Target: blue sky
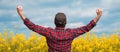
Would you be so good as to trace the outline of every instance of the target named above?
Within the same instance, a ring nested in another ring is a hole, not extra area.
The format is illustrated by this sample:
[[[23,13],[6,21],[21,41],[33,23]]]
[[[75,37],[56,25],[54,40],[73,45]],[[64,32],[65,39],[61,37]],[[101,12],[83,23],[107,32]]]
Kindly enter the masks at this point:
[[[36,24],[47,27],[50,27],[55,28],[54,22],[54,18],[56,14],[56,13],[61,12],[65,13],[67,17],[67,22],[68,20],[66,27],[69,28],[75,28],[86,25],[96,16],[96,9],[99,8],[103,10],[103,14],[101,19],[100,20],[97,24],[95,28],[91,31],[95,31],[93,32],[101,34],[104,32],[105,33],[112,33],[118,31],[120,28],[120,10],[119,3],[120,5],[120,0],[0,0],[0,32],[2,32],[4,28],[8,28],[17,33],[24,33],[28,36],[31,31],[25,26],[20,18],[17,13],[16,9],[17,5],[22,5],[23,7],[24,15],[25,13],[26,17],[30,19],[30,20]],[[17,28],[14,28],[14,26],[17,26]]]

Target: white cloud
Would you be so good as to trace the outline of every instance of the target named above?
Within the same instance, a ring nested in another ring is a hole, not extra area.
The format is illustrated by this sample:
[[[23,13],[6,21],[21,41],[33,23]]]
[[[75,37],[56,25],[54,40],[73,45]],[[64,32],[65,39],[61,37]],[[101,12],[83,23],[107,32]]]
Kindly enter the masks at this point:
[[[2,16],[9,15],[13,17],[14,17],[18,16],[16,12],[16,10],[12,10],[0,9],[0,15]]]
[[[0,10],[0,15],[2,15],[6,13],[5,10]]]
[[[76,22],[78,23],[69,23],[67,24],[67,28],[77,28],[83,26],[85,26],[85,24],[81,22]]]
[[[74,17],[80,17],[84,18],[85,17],[94,16],[96,13],[96,9],[98,8],[89,8],[85,9],[77,8],[71,8],[67,7],[63,7],[59,9],[61,10],[59,11],[65,12],[65,13],[69,15],[67,16],[74,16],[72,17],[76,16]]]
[[[65,7],[62,7],[58,8],[54,8],[40,9],[35,9],[29,10],[29,8],[26,12],[26,14],[28,14],[35,17],[41,16],[42,17],[46,17],[54,15],[59,12],[62,12],[68,15],[68,16],[77,17],[82,17],[82,18],[91,16],[95,16],[96,14],[96,9],[98,8],[94,8],[82,9],[82,10],[78,8],[77,9]]]
[[[96,28],[92,29],[92,32],[102,33],[101,32],[103,33],[106,32],[112,32],[110,33],[114,32],[115,29],[111,30],[113,28],[105,27],[106,28],[98,27],[100,28]]]
[[[115,2],[112,0],[101,0],[101,5],[104,7],[109,8],[110,7],[112,2]]]
[[[120,0],[101,0],[101,4],[104,9],[110,9],[116,7],[118,7],[120,2]]]
[[[61,0],[39,0],[37,1],[44,2],[57,2]],[[33,1],[34,1],[35,0],[33,0]]]
[[[0,23],[0,27],[1,29],[5,28],[9,27],[8,26],[7,27],[5,23]]]
[[[17,26],[19,28],[25,28],[25,26],[23,22],[19,21],[16,22],[15,21],[9,22],[8,26],[10,24],[12,27]]]
[[[82,3],[82,1],[80,0],[74,0],[71,4],[72,7],[76,6],[80,6]]]
[[[1,0],[0,3],[1,8],[2,6],[7,7],[6,9],[10,7],[10,8],[16,6],[17,6],[19,0],[14,1],[16,0],[12,1],[14,0]]]
[[[112,26],[117,28],[118,26],[120,26],[120,22],[117,21],[117,22],[113,23]],[[120,27],[119,28],[120,28]]]
[[[98,25],[91,31],[94,32],[99,32],[97,33],[102,32],[107,32],[114,33],[118,30],[120,29],[119,24],[120,26],[120,22],[118,21],[114,23],[113,23],[109,26],[105,26],[102,24],[98,24],[100,25],[96,24]]]

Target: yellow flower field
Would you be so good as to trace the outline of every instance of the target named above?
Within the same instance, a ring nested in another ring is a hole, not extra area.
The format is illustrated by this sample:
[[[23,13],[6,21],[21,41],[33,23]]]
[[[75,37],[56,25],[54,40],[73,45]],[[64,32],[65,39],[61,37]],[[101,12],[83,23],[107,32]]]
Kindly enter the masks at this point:
[[[11,31],[7,32],[3,31],[5,32],[1,32],[0,35],[0,52],[47,52],[48,48],[47,46],[45,37],[41,36],[37,34],[33,33],[30,34],[30,37],[26,38],[25,34],[20,33],[18,34]],[[73,43],[72,44],[72,50],[70,51],[75,52],[120,52],[120,36],[117,34],[112,34],[106,35],[108,34],[104,34],[101,36],[95,36],[98,34],[90,33],[86,33],[85,36],[79,36],[78,38],[74,39]]]

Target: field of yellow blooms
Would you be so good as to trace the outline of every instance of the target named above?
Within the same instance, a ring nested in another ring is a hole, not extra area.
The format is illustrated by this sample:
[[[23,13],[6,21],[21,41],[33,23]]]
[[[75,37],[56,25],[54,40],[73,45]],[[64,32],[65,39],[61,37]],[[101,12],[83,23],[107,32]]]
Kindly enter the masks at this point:
[[[47,51],[48,49],[48,47],[47,46],[45,37],[38,35],[34,33],[32,33],[31,32],[30,37],[26,38],[25,34],[20,33],[18,34],[11,31],[7,32],[3,31],[5,32],[0,32],[0,52],[49,52]],[[86,36],[79,36],[78,38],[74,39],[73,43],[72,44],[72,50],[70,51],[75,52],[120,52],[120,36],[117,34],[109,34],[111,35],[104,34],[101,36],[96,36],[96,34],[92,33],[88,33],[86,34],[84,35]]]

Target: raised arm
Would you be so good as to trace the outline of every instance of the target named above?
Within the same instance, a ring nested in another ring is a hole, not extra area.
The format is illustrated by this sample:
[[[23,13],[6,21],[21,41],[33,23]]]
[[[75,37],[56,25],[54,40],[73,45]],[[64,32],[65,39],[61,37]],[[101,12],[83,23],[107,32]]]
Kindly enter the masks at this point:
[[[18,5],[20,6],[17,6],[17,11],[22,20],[25,20],[26,19],[25,15],[24,15],[22,10],[22,6]]]
[[[26,26],[31,30],[35,32],[45,36],[48,35],[48,34],[50,30],[51,29],[47,28],[37,25],[33,23],[27,18],[25,16],[22,11],[22,6],[18,6],[17,9],[17,11],[19,15],[23,21]]]
[[[96,10],[97,15],[88,25],[74,29],[73,30],[73,38],[74,38],[85,33],[90,31],[96,24],[102,15],[102,11],[99,9]]]

